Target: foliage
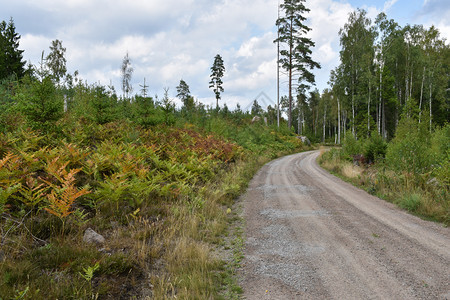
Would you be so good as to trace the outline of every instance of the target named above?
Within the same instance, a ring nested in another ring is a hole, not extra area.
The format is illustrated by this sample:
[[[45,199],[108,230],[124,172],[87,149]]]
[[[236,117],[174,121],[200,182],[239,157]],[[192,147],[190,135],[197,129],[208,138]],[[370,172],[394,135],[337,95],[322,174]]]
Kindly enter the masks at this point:
[[[396,136],[388,146],[386,156],[387,163],[396,171],[403,171],[412,174],[422,174],[430,171],[434,162],[434,158],[431,152],[430,145],[430,136],[426,128],[426,124],[419,124],[417,120],[405,117],[401,120],[396,132]]]
[[[216,110],[219,107],[218,102],[220,98],[221,92],[224,92],[224,88],[222,86],[223,82],[221,81],[225,71],[224,62],[222,58],[219,54],[217,54],[214,59],[213,65],[211,68],[211,73],[210,77],[211,79],[209,83],[209,88],[212,88],[215,94],[216,100]]]
[[[12,76],[17,79],[21,79],[26,73],[25,68],[25,63],[23,60],[23,52],[25,51],[19,49],[19,45],[20,35],[16,31],[15,25],[12,17],[7,24],[4,20],[0,22],[0,81],[4,80]]]
[[[356,140],[356,139],[350,131],[348,131],[345,136],[344,142],[342,148],[343,151],[348,158],[352,158],[354,155],[361,154],[362,152],[362,146],[360,142]]]
[[[364,156],[367,160],[369,163],[373,163],[379,160],[380,159],[384,159],[387,149],[387,145],[386,143],[381,136],[377,131],[373,131],[370,137],[366,141],[364,145]]]
[[[292,110],[293,92],[295,88],[294,77],[299,84],[296,88],[299,92],[305,88],[309,84],[313,84],[315,80],[314,76],[311,70],[315,68],[320,68],[320,64],[314,61],[311,57],[312,52],[311,48],[316,44],[310,39],[305,36],[311,29],[305,23],[306,19],[305,14],[310,10],[304,6],[304,0],[286,0],[279,6],[283,11],[284,15],[277,19],[276,24],[278,27],[278,38],[273,42],[278,42],[285,46],[279,53],[281,57],[278,63],[280,64],[282,68],[288,72],[288,90],[289,94],[288,99],[289,103],[288,118],[288,127],[290,130],[292,123]]]
[[[46,58],[46,64],[50,72],[51,76],[57,84],[60,84],[62,78],[66,75],[67,71],[66,62],[67,62],[64,56],[67,49],[62,46],[62,41],[57,39],[52,42],[50,48],[50,52]]]
[[[58,124],[57,123],[63,115],[63,102],[62,98],[58,93],[50,77],[43,78],[42,81],[36,80],[32,81],[31,77],[26,77],[21,86],[14,97],[17,104],[15,109],[25,117],[29,126],[36,130],[40,130],[45,133],[57,132],[58,128]]]

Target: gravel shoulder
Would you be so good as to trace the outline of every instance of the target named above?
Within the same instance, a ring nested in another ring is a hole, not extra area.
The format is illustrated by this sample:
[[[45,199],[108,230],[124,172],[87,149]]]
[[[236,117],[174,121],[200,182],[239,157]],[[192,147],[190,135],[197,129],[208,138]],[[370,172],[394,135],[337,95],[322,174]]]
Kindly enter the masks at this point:
[[[348,184],[320,168],[316,162],[319,151],[312,151],[283,157],[264,166],[251,181],[247,193],[242,197],[243,217],[245,221],[245,243],[244,258],[240,272],[240,281],[246,299],[450,299],[450,229],[438,224],[422,220],[405,212],[386,202]]]

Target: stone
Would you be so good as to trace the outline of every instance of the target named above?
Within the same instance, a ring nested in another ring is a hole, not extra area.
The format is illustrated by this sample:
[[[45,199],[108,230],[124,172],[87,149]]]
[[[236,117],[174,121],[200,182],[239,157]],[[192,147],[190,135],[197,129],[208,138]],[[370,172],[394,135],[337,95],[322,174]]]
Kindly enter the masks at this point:
[[[103,244],[105,242],[105,238],[101,235],[94,231],[93,229],[89,228],[85,231],[83,238],[83,241],[87,243],[99,244]]]
[[[253,117],[253,118],[251,122],[252,124],[260,121],[262,119],[258,116],[257,116]]]
[[[309,141],[308,137],[304,136],[298,136],[297,138],[301,140],[304,145],[306,145],[310,146],[311,144],[310,139]]]

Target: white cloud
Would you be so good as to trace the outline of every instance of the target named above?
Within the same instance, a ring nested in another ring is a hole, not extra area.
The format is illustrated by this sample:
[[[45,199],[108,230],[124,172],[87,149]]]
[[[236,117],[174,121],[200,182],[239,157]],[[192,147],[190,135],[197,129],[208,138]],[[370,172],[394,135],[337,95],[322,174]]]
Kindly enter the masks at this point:
[[[240,100],[242,108],[262,91],[272,98],[276,98],[276,46],[273,42],[276,34],[275,21],[277,17],[277,1],[269,0],[107,0],[90,1],[86,0],[43,0],[39,1],[25,0],[0,0],[0,20],[13,16],[18,31],[22,36],[20,43],[26,59],[38,65],[42,50],[47,53],[51,40],[60,39],[67,50],[66,55],[70,72],[79,70],[82,77],[90,82],[113,83],[120,94],[120,66],[124,55],[128,51],[135,69],[132,83],[136,93],[145,76],[151,94],[162,95],[163,87],[169,87],[172,97],[176,94],[175,88],[182,77],[189,85],[192,94],[202,101],[215,105],[214,93],[208,88],[210,70],[215,54],[222,54],[226,68],[223,99],[231,108]],[[339,30],[347,22],[348,16],[356,7],[351,5],[352,0],[307,0],[306,5],[311,11],[306,17],[312,30],[309,35],[316,44],[313,50],[313,58],[322,64],[322,69],[315,71],[317,84],[320,90],[326,87],[330,71],[339,64]],[[429,0],[424,2],[424,13],[434,16],[433,20],[444,36],[450,39],[450,29],[448,9],[436,10],[445,0]],[[402,3],[395,0],[384,0],[381,7],[365,6],[369,17],[374,17],[382,10],[394,10]]]
[[[385,12],[385,13],[389,11],[391,8],[398,0],[389,0],[384,3],[383,12]]]

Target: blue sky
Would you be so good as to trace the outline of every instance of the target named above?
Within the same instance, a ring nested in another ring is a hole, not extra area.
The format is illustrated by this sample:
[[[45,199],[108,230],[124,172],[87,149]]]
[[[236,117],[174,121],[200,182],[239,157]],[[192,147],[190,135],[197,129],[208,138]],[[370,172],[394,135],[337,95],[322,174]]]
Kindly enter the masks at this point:
[[[219,53],[224,58],[226,70],[222,102],[233,108],[239,102],[244,109],[261,93],[267,94],[266,104],[276,100],[276,45],[272,43],[276,36],[277,0],[63,0],[0,0],[0,20],[8,20],[13,16],[17,31],[21,36],[21,49],[25,50],[24,58],[35,65],[39,63],[42,51],[47,53],[52,40],[59,39],[67,49],[66,57],[69,72],[79,71],[80,77],[90,83],[99,82],[104,85],[112,83],[121,95],[120,68],[123,56],[128,52],[134,68],[133,81],[134,92],[138,92],[145,76],[151,94],[162,96],[164,87],[170,88],[169,92],[176,102],[176,88],[181,78],[187,82],[195,98],[206,104],[215,104],[214,94],[208,87],[209,75],[214,56]],[[401,25],[410,24],[423,24],[426,28],[434,24],[440,31],[442,36],[450,40],[450,0],[389,0],[385,1],[365,0],[306,0],[306,6],[312,9],[308,16],[309,26],[313,28],[310,37],[316,42],[313,58],[322,64],[322,69],[315,71],[317,87],[321,92],[326,87],[330,71],[339,64],[339,42],[338,31],[345,24],[349,13],[359,7],[368,11],[368,15],[374,18],[379,12],[384,11]],[[283,84],[281,94],[287,93]]]

